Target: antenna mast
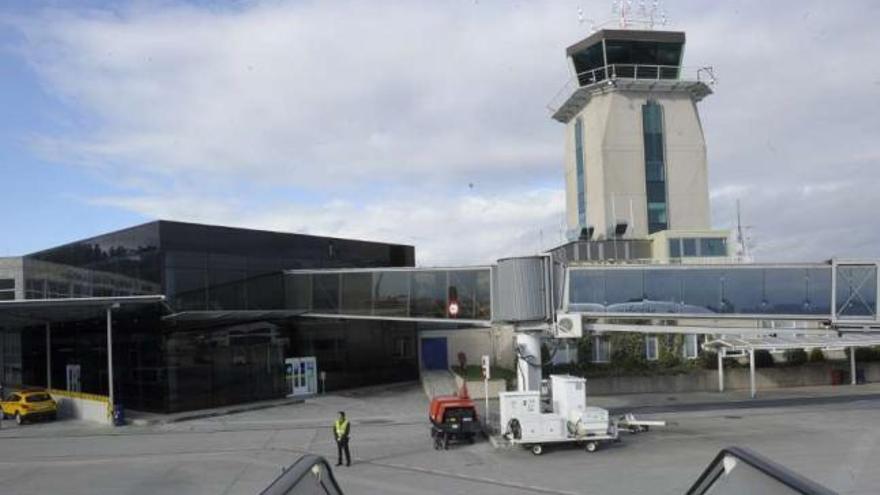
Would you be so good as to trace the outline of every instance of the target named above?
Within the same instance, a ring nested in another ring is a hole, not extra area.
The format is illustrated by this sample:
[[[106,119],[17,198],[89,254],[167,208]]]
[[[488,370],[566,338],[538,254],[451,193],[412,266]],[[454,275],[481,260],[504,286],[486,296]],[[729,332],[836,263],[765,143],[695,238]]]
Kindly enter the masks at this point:
[[[737,228],[737,241],[739,245],[740,251],[740,256],[741,260],[749,260],[748,249],[746,239],[744,234],[741,220],[741,216],[740,199],[736,199],[736,204]]]

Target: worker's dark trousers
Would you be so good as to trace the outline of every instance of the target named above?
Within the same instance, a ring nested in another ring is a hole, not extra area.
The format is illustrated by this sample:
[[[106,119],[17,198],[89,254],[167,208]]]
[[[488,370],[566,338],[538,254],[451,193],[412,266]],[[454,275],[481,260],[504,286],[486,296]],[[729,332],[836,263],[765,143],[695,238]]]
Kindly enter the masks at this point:
[[[349,447],[349,438],[345,438],[337,441],[338,455],[338,464],[342,464],[343,460],[343,452],[344,452],[347,466],[351,464],[350,454]]]

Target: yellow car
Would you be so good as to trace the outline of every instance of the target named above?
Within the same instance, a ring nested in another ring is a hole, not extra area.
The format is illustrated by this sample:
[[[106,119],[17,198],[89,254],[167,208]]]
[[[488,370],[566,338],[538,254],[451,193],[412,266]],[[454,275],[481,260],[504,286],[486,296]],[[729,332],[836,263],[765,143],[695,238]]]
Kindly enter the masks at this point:
[[[34,419],[47,418],[51,420],[55,420],[57,416],[57,404],[45,390],[24,390],[11,393],[0,402],[0,408],[4,418],[14,418],[19,425],[26,421]]]

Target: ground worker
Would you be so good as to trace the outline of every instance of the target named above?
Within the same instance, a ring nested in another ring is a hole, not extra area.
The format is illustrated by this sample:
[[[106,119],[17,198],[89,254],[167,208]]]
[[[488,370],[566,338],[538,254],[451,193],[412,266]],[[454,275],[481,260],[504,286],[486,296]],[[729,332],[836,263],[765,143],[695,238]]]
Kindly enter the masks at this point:
[[[333,426],[334,439],[336,440],[338,452],[338,459],[337,466],[341,466],[343,462],[343,452],[344,452],[347,466],[351,466],[351,461],[349,447],[350,425],[348,420],[346,419],[344,411],[339,411],[338,417]]]

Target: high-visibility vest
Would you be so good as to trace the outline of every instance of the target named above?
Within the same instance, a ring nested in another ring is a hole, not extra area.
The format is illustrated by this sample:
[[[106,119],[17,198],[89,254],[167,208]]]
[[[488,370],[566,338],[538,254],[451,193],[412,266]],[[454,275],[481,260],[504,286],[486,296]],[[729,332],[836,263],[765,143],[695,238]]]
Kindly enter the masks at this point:
[[[345,433],[349,423],[347,419],[341,421],[337,420],[334,425],[337,438],[341,438]]]

